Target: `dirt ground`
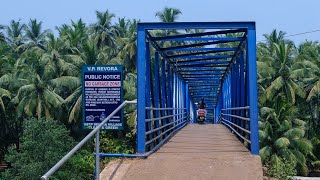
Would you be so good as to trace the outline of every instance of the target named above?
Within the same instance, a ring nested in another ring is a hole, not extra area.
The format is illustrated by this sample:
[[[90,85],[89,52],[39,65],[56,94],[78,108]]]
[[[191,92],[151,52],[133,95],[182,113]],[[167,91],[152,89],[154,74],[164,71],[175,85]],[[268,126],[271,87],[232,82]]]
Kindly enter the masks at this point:
[[[226,128],[222,125],[212,125],[214,124],[202,125],[190,124],[181,130],[155,153],[151,155],[146,159],[131,159],[120,160],[110,163],[101,173],[101,180],[111,179],[116,180],[155,180],[159,179],[164,180],[181,180],[193,179],[231,180],[259,180],[263,178],[261,161],[259,156],[253,156],[248,151],[234,135]]]

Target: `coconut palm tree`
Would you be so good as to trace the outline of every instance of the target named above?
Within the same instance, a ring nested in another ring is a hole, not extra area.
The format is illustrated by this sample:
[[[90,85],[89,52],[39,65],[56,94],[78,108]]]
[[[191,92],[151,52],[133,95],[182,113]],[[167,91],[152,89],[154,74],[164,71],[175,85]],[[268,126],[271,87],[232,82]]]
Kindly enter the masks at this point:
[[[10,23],[10,25],[6,27],[7,36],[8,42],[12,45],[13,49],[17,48],[18,47],[24,43],[25,39],[24,32],[23,32],[25,25],[26,24],[20,23],[20,20],[17,21],[13,20]]]
[[[165,7],[163,11],[158,11],[155,16],[159,18],[161,22],[176,22],[177,18],[178,20],[179,15],[183,14],[182,13],[179,9],[173,8],[171,8]]]
[[[50,88],[49,83],[51,79],[47,79],[45,72],[45,63],[41,59],[41,54],[38,54],[37,51],[27,50],[17,62],[17,66],[21,67],[19,71],[20,71],[19,78],[25,78],[24,84],[19,89],[16,96],[12,99],[12,103],[16,105],[17,117],[18,118],[25,116],[41,118],[42,117],[60,119],[60,114],[62,110],[61,104],[63,99]]]
[[[295,60],[294,57],[294,53],[295,49],[291,43],[285,43],[285,41],[282,41],[278,44],[274,43],[274,51],[275,53],[270,56],[268,54],[260,58],[262,59],[264,58],[272,62],[270,65],[273,65],[269,68],[274,68],[276,73],[272,81],[269,86],[265,90],[264,95],[260,99],[261,103],[265,103],[267,101],[273,101],[278,100],[284,97],[290,102],[294,104],[296,100],[296,95],[300,96],[301,98],[305,98],[305,93],[301,86],[298,83],[292,74],[293,66]]]
[[[48,32],[48,30],[42,30],[42,24],[41,20],[39,23],[36,19],[30,19],[28,25],[24,27],[26,33],[25,36],[27,41],[29,42],[24,45],[25,46],[19,47],[25,49],[34,47],[38,47],[42,49],[46,48],[45,47],[45,39],[46,35]]]
[[[298,109],[290,104],[282,101],[281,106],[274,106],[275,108],[262,107],[260,111],[260,115],[259,128],[260,126],[259,135],[261,148],[259,153],[261,157],[264,162],[272,159],[271,157],[274,155],[281,157],[283,157],[288,160],[295,162],[299,173],[305,176],[308,172],[307,161],[307,156],[314,156],[312,153],[312,146],[311,142],[304,138],[305,130],[305,121],[299,119],[297,115],[298,115]]]
[[[70,54],[79,54],[82,48],[84,43],[86,42],[88,38],[88,34],[87,32],[88,30],[85,23],[81,20],[83,19],[79,19],[77,22],[71,21],[71,26],[64,24],[61,26],[56,28],[59,32],[60,38],[63,43],[64,43],[62,47],[63,47],[65,53]]]
[[[136,59],[136,55],[137,45],[136,40],[137,36],[136,29],[138,21],[134,19],[133,21],[123,19],[119,19],[119,23],[115,25],[117,26],[116,27],[119,31],[119,35],[117,38],[117,43],[119,47],[119,51],[116,57],[118,59],[122,61],[121,63],[124,67],[125,74],[127,72],[134,72],[136,68],[136,62],[135,64]]]
[[[112,19],[116,16],[107,10],[104,12],[96,11],[97,22],[91,25],[92,31],[94,33],[95,39],[97,42],[98,47],[101,48],[104,46],[108,46],[114,48],[116,48],[117,47],[115,38],[118,33],[117,28],[113,25],[112,24]]]
[[[6,41],[5,36],[3,32],[3,31],[5,28],[5,26],[1,25],[0,26],[0,43],[3,42],[5,42]]]

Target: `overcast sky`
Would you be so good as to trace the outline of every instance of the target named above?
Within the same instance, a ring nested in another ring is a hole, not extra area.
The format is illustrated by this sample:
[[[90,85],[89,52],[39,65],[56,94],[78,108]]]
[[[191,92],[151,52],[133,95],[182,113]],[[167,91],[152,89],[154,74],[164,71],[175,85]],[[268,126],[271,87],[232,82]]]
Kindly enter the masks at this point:
[[[118,17],[123,17],[140,19],[143,22],[152,22],[159,21],[155,16],[156,11],[160,11],[166,6],[180,9],[183,13],[177,21],[212,21],[255,21],[257,26],[257,40],[260,41],[264,39],[262,35],[266,33],[270,33],[273,29],[283,30],[289,35],[305,32],[320,30],[320,15],[319,10],[320,4],[320,0],[309,0],[305,1],[297,0],[201,0],[109,0],[2,0],[0,8],[0,24],[5,25],[9,24],[10,20],[16,20],[20,19],[25,23],[31,18],[36,18],[42,21],[44,28],[51,29],[64,23],[70,24],[70,20],[77,20],[81,18],[88,24],[95,22],[95,10],[103,11],[107,9]],[[320,40],[320,31],[308,34],[291,37],[297,44],[306,39],[311,40]]]

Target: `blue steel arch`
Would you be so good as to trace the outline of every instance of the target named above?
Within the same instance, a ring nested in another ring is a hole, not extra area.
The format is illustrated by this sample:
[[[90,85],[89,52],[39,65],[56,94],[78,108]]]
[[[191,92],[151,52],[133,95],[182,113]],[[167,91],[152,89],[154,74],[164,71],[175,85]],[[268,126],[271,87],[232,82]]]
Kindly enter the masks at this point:
[[[179,22],[175,23],[138,23],[137,30],[137,71],[138,75],[137,102],[137,153],[143,153],[161,145],[166,138],[189,122],[185,117],[195,120],[195,103],[203,96],[208,105],[208,116],[215,123],[222,123],[236,133],[240,140],[249,144],[249,148],[252,154],[258,154],[259,150],[258,131],[257,79],[256,62],[256,37],[255,22]],[[186,33],[185,29],[203,29],[203,32]],[[175,30],[180,34],[170,35],[171,30]],[[154,30],[161,30],[165,33],[158,35]],[[234,33],[232,37],[226,36]],[[167,42],[171,42],[169,47]]]

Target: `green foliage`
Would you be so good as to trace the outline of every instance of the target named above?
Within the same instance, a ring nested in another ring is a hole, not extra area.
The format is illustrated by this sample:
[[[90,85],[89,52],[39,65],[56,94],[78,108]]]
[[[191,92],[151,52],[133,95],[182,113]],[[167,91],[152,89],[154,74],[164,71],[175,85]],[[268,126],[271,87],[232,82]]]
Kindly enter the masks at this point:
[[[18,152],[14,148],[10,148],[8,153],[5,158],[6,161],[11,162],[13,167],[7,170],[4,174],[4,179],[38,179],[65,155],[75,144],[73,138],[68,135],[69,131],[61,124],[56,121],[50,120],[32,118],[25,120],[23,127],[24,131],[21,140],[21,146]],[[54,178],[61,179],[90,179],[93,171],[93,165],[94,159],[91,153],[83,150],[70,159],[61,169],[54,174]]]
[[[291,161],[281,157],[276,156],[278,155],[273,155],[270,160],[267,161],[266,164],[268,170],[267,173],[269,176],[280,179],[281,180],[287,180],[291,177],[297,174],[296,170],[295,169],[295,162]]]
[[[272,166],[273,173],[278,174],[277,169],[281,169],[282,160],[277,157],[282,157],[293,163],[293,167],[299,175],[308,175],[309,171],[313,169],[317,163],[315,163],[319,158],[315,151],[317,148],[315,141],[311,142],[311,137],[320,132],[316,130],[319,127],[317,122],[319,109],[317,107],[316,100],[310,101],[311,98],[317,97],[318,91],[319,68],[320,66],[319,59],[320,55],[319,52],[320,45],[316,42],[306,42],[296,48],[290,40],[285,39],[285,33],[274,30],[271,34],[265,36],[267,41],[258,45],[258,73],[260,113],[259,126],[260,148],[260,155],[264,163],[271,163],[268,161],[278,162]],[[310,126],[311,121],[315,126]]]
[[[81,124],[82,97],[81,92],[81,65],[118,64],[124,66],[124,99],[129,100],[136,99],[136,52],[137,46],[136,39],[137,35],[136,30],[138,20],[122,18],[115,19],[116,15],[108,11],[96,11],[96,22],[88,24],[81,19],[57,27],[58,36],[42,28],[42,22],[31,18],[28,23],[12,20],[8,26],[0,26],[0,141],[0,161],[6,152],[9,145],[15,144],[15,149],[11,148],[8,157],[13,163],[27,160],[23,157],[16,159],[24,152],[35,151],[40,149],[31,150],[31,145],[37,147],[35,141],[29,141],[30,145],[24,143],[25,133],[21,124],[29,117],[35,117],[49,126],[51,122],[43,119],[55,119],[66,124],[75,138],[79,138],[79,134],[85,134],[78,131]],[[320,157],[320,145],[319,141],[320,133],[319,113],[320,83],[320,43],[312,41],[306,41],[297,46],[291,41],[285,38],[286,32],[274,30],[269,34],[264,35],[267,40],[258,44],[257,57],[260,116],[259,122],[260,154],[263,161],[268,163],[270,159],[277,162],[272,171],[277,174],[284,161],[293,162],[298,174],[305,175],[311,170],[318,170]],[[126,122],[125,129],[120,132],[108,131],[102,134],[102,142],[105,146],[104,152],[130,153],[135,151],[136,113],[135,107],[129,107],[124,110]],[[68,162],[86,174],[90,174],[93,162],[90,152],[82,151]],[[165,7],[163,11],[156,12],[156,16],[163,22],[175,22],[182,14],[179,9]],[[57,159],[44,159],[42,154],[36,154],[44,161],[32,164],[32,168],[15,165],[20,170],[29,170],[31,174],[35,168],[43,169]],[[48,144],[53,152],[62,147],[54,156],[61,156],[65,150],[71,147],[63,143],[53,147]],[[151,31],[157,36],[172,35],[181,32],[173,30]],[[161,46],[178,45],[182,42],[160,42]],[[232,42],[218,45],[224,47],[236,46]],[[64,169],[61,174],[72,174],[70,169]],[[205,32],[195,28],[186,32]],[[65,131],[57,131],[65,134],[67,142],[69,132]],[[15,173],[13,168],[6,173]],[[226,37],[232,37],[231,33]]]

